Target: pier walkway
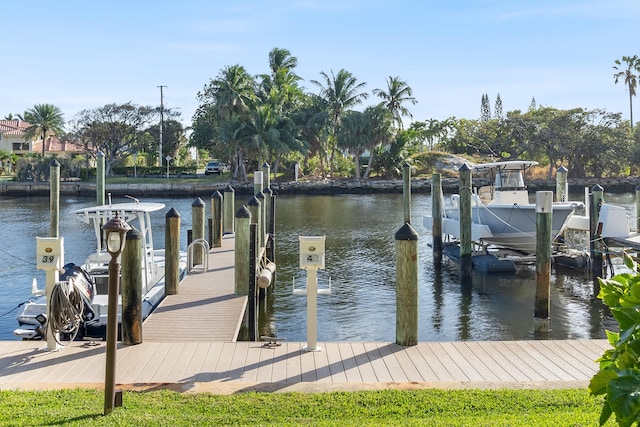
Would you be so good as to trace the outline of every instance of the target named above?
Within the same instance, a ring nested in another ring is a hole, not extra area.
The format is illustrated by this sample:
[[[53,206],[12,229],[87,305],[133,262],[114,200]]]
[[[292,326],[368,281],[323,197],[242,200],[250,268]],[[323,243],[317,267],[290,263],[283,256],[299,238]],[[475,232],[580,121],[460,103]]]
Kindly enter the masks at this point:
[[[168,295],[150,316],[143,322],[143,341],[179,342],[192,341],[236,341],[247,303],[248,296],[238,296],[234,294],[235,236],[230,234],[222,238],[222,247],[212,248],[208,255],[208,272],[194,270],[181,281],[177,295]]]

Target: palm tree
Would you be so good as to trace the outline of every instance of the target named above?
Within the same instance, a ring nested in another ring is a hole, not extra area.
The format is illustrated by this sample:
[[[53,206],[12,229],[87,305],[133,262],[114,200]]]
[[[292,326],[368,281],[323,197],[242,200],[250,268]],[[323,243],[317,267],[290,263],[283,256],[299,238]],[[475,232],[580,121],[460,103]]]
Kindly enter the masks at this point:
[[[25,138],[34,140],[40,138],[42,139],[42,155],[44,158],[45,152],[45,139],[49,136],[63,133],[64,122],[63,114],[59,108],[50,104],[38,104],[25,112],[24,119],[32,125],[26,129]]]
[[[234,114],[242,116],[248,114],[254,105],[255,97],[255,82],[253,78],[246,70],[243,66],[237,65],[225,67],[220,74],[217,79],[213,80],[205,91],[203,98],[208,98],[212,99],[221,118],[227,118]]]
[[[373,93],[378,96],[383,100],[382,104],[392,113],[394,120],[397,124],[399,129],[403,129],[402,116],[413,117],[407,108],[402,104],[409,102],[415,105],[418,101],[413,97],[413,93],[411,88],[405,81],[401,80],[398,76],[394,77],[389,76],[386,80],[387,82],[387,89],[386,93],[383,89],[374,89]]]
[[[637,79],[637,75],[633,74],[633,71],[640,72],[640,60],[637,54],[631,57],[627,56],[623,56],[621,61],[617,59],[615,61],[616,65],[612,68],[617,71],[614,75],[614,81],[616,85],[620,80],[624,80],[624,84],[626,85],[629,94],[630,114],[631,129],[633,129],[633,121],[632,98],[636,95]],[[622,61],[626,62],[627,68],[625,69],[621,68]]]
[[[335,76],[331,70],[331,77],[324,72],[319,73],[325,81],[321,82],[311,79],[311,83],[319,87],[320,91],[319,96],[323,99],[327,106],[330,120],[331,132],[329,144],[331,153],[329,161],[330,163],[330,173],[333,173],[333,161],[336,145],[336,138],[340,125],[341,119],[344,113],[352,107],[360,104],[363,100],[368,98],[367,92],[361,92],[366,85],[366,82],[358,83],[356,78],[349,72],[342,68]]]

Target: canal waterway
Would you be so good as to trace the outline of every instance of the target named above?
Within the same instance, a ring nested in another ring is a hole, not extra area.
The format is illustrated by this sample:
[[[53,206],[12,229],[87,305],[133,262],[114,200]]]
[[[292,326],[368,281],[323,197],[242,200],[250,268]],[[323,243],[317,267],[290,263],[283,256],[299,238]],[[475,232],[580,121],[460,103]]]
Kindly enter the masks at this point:
[[[305,275],[298,267],[298,235],[326,235],[326,268],[319,273],[320,287],[332,286],[330,295],[318,295],[318,341],[395,341],[395,233],[402,225],[404,217],[401,194],[318,196],[284,195],[277,198],[276,229],[276,262],[278,267],[274,292],[262,309],[261,334],[281,337],[291,341],[306,341],[306,297],[293,294],[293,287],[304,287]],[[473,275],[471,284],[461,284],[458,266],[445,262],[441,268],[435,268],[432,259],[430,231],[422,227],[422,215],[431,213],[431,197],[425,193],[412,196],[412,223],[419,236],[419,341],[562,339],[605,338],[605,329],[615,328],[599,300],[593,298],[593,286],[588,275],[569,270],[553,271],[551,279],[551,332],[538,336],[533,333],[533,308],[536,278],[534,266],[524,266],[514,275]],[[35,268],[35,237],[49,235],[49,200],[45,197],[2,198],[0,207],[0,340],[12,340],[18,304],[29,299],[33,277],[44,287],[45,274]],[[64,237],[65,261],[82,264],[87,254],[95,249],[92,229],[72,215],[74,210],[95,204],[95,199],[61,197],[60,235]],[[186,230],[191,228],[191,206],[193,198],[150,198],[143,201],[166,203],[166,208],[152,217],[156,247],[163,248],[165,215],[170,208],[176,208],[181,215],[183,250],[186,245]],[[604,195],[607,202],[627,207],[630,216],[635,215],[633,194]],[[246,202],[243,195],[236,199],[236,208]],[[194,319],[194,328],[207,328]],[[208,217],[211,204],[206,200]]]

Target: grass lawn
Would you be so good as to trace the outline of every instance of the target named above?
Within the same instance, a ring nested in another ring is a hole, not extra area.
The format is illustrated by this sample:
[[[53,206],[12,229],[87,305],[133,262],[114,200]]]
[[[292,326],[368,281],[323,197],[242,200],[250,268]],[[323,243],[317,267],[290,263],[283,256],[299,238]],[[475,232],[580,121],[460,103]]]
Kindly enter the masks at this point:
[[[62,425],[79,426],[163,426],[266,425],[363,426],[396,425],[463,426],[597,426],[601,409],[601,399],[592,397],[583,389],[555,390],[394,390],[305,394],[301,393],[249,393],[230,395],[186,394],[170,391],[124,392],[122,407],[117,408],[108,416],[103,416],[104,395],[101,390],[70,390],[26,392],[0,391],[0,426]],[[610,420],[606,425],[616,425]]]

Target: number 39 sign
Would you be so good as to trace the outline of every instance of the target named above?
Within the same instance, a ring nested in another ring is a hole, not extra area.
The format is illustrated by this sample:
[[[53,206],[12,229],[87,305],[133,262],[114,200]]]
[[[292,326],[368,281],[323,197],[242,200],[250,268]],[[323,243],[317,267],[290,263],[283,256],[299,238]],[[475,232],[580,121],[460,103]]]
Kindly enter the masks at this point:
[[[43,270],[52,270],[61,269],[63,264],[63,238],[61,237],[57,238],[53,237],[44,238],[36,237],[36,252],[37,268]]]

